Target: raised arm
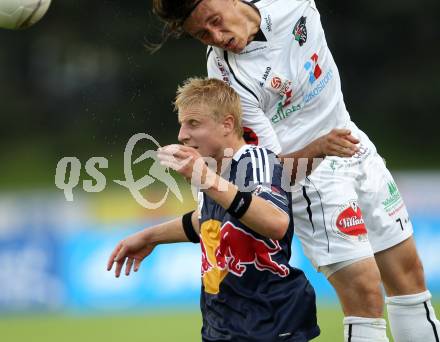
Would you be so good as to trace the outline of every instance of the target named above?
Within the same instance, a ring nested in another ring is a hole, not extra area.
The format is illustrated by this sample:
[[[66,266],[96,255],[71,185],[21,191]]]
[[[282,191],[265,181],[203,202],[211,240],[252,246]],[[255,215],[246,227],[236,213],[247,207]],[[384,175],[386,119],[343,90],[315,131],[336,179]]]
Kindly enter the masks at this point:
[[[284,236],[288,228],[290,219],[288,215],[269,201],[252,194],[251,202],[244,215],[239,218],[240,222],[261,235],[276,240],[281,240]],[[236,186],[217,175],[214,175],[215,179],[212,186],[208,189],[203,190],[205,193],[224,208],[228,209],[236,197],[238,190]],[[222,189],[227,189],[226,191]]]
[[[234,200],[237,195],[238,191],[237,187],[233,184],[224,179],[208,168],[198,152],[193,148],[181,145],[170,145],[160,149],[158,156],[162,164],[175,170],[188,179],[192,181],[192,185],[197,186],[204,184],[203,192],[224,208],[231,212],[231,204],[235,210]],[[250,203],[243,215],[238,219],[249,228],[266,237],[278,240],[283,238],[288,228],[290,219],[286,212],[283,211],[269,201],[248,192],[242,196],[251,196]],[[243,198],[244,203],[249,199]],[[241,204],[237,203],[238,208]]]
[[[183,229],[182,216],[164,223],[148,228],[146,228],[120,241],[115,248],[108,259],[107,268],[109,272],[112,268],[114,263],[116,263],[115,276],[119,277],[122,269],[125,263],[125,273],[128,277],[132,268],[134,272],[138,271],[141,263],[146,257],[150,255],[153,250],[157,245],[162,244],[182,242],[190,242]],[[196,234],[198,234],[199,229],[197,215],[196,211],[192,213],[191,221]]]

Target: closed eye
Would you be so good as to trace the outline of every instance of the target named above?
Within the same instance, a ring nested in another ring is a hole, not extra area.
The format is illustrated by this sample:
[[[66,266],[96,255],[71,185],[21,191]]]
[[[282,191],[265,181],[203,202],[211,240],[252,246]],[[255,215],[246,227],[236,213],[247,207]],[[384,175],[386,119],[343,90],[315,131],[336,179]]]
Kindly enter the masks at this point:
[[[213,26],[217,26],[221,24],[221,18],[218,16],[216,17],[211,21],[211,25]]]

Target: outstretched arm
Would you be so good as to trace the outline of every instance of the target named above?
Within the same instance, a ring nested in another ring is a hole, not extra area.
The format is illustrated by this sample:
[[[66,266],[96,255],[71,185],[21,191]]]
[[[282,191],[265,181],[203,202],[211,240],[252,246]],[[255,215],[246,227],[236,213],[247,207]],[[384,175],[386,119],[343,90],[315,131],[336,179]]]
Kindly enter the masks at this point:
[[[112,269],[114,263],[116,263],[115,276],[119,277],[122,269],[125,263],[125,273],[128,277],[132,268],[134,272],[137,272],[142,261],[149,256],[155,247],[160,244],[183,242],[189,242],[182,225],[182,216],[173,220],[145,229],[134,234],[119,242],[111,254],[108,260],[107,267],[108,272]],[[198,227],[197,210],[192,214],[192,222],[197,234],[199,229]]]

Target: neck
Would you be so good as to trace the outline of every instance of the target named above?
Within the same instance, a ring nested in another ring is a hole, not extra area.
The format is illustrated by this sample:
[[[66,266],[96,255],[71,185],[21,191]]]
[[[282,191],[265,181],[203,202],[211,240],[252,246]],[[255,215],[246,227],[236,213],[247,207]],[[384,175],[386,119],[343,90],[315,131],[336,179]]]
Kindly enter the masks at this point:
[[[260,29],[261,21],[261,17],[259,11],[257,7],[251,3],[249,3],[244,1],[240,1],[239,4],[245,20],[244,22],[248,23],[249,30],[250,36],[249,34],[248,44],[253,40]]]
[[[220,154],[217,159],[216,157],[217,165],[217,169],[216,173],[220,175],[222,170],[225,169],[226,164],[225,166],[221,164],[227,163],[229,164],[232,159],[232,158],[239,149],[246,144],[243,138],[238,138],[240,139],[234,139],[230,142],[226,142],[222,148]],[[225,150],[226,152],[228,148],[232,152],[225,155]]]

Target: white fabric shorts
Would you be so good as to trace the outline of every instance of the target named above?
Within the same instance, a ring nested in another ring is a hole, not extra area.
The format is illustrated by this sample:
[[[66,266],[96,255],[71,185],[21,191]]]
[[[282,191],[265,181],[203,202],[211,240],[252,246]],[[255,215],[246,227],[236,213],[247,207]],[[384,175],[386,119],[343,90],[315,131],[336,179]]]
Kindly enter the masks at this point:
[[[305,254],[316,268],[344,261],[371,256],[375,253],[389,248],[407,239],[412,235],[413,229],[406,207],[395,183],[383,160],[368,137],[351,122],[349,128],[354,136],[360,139],[360,152],[351,158],[327,157],[321,161],[309,176],[302,179],[292,189],[292,204],[295,233],[300,240]]]

